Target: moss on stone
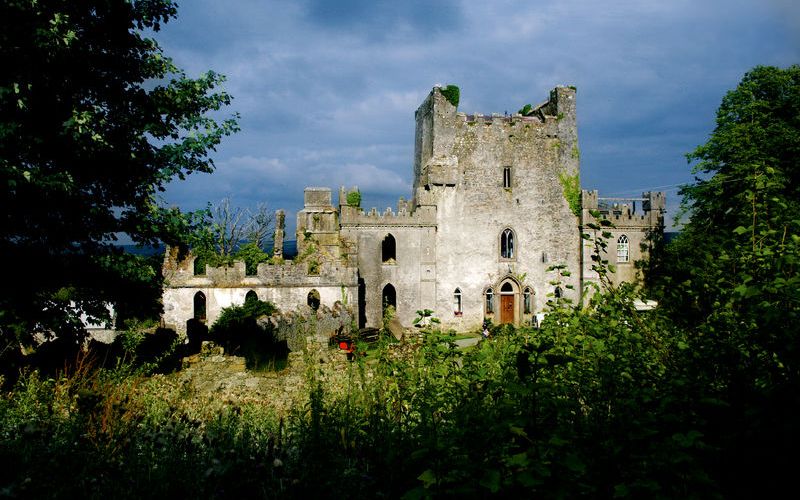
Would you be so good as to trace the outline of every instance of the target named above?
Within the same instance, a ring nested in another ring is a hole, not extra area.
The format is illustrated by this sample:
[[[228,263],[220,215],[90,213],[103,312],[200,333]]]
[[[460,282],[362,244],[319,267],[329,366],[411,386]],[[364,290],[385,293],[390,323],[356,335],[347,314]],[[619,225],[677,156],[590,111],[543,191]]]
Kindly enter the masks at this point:
[[[579,176],[578,174],[572,175],[565,173],[561,173],[559,176],[559,180],[562,187],[564,196],[571,210],[576,217],[579,217],[581,212],[581,194]]]

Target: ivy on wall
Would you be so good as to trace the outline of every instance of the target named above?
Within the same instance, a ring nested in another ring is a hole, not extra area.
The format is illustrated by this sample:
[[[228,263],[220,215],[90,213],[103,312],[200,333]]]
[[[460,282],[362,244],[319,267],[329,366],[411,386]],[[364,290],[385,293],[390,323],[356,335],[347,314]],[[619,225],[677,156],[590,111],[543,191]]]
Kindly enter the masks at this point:
[[[579,217],[581,213],[581,194],[579,176],[579,174],[571,175],[562,172],[559,176],[559,180],[562,187],[564,196],[571,210],[576,217]]]
[[[355,191],[350,191],[347,195],[346,199],[348,206],[355,207],[361,207],[361,193],[357,190],[353,190]]]
[[[457,107],[459,103],[460,95],[460,90],[458,86],[454,85],[448,85],[445,87],[440,89],[441,94],[455,107]]]

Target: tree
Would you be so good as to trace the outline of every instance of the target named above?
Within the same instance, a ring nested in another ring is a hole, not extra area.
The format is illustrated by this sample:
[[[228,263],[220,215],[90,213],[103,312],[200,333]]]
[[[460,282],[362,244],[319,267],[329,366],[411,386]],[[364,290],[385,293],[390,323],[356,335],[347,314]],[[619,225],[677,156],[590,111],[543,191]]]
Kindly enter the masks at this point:
[[[48,0],[34,1],[10,0],[0,5],[0,184],[0,210],[4,218],[0,234],[0,260],[11,270],[0,298],[0,328],[7,339],[15,332],[18,338],[38,329],[63,334],[82,330],[75,317],[81,312],[100,319],[106,315],[104,303],[132,303],[127,293],[155,282],[157,272],[138,257],[124,254],[115,242],[123,233],[139,244],[184,243],[194,221],[177,210],[160,207],[155,198],[169,181],[197,172],[212,172],[214,165],[209,156],[223,137],[237,130],[237,115],[218,121],[209,115],[230,103],[231,97],[219,87],[225,78],[210,71],[196,78],[188,78],[145,33],[158,31],[162,24],[176,17],[176,6],[171,0]]]
[[[257,264],[268,261],[269,255],[262,249],[272,236],[274,227],[274,218],[265,204],[259,204],[255,210],[231,206],[230,198],[224,198],[216,207],[209,204],[206,210],[202,211],[203,218],[194,234],[192,241],[193,252],[197,255],[196,265],[203,269],[206,264],[214,266],[229,265],[235,260],[241,260],[245,262],[248,274],[256,274]]]
[[[791,474],[781,457],[796,453],[800,438],[791,408],[800,404],[800,207],[800,65],[787,68],[756,67],[745,75],[737,88],[727,93],[718,109],[716,127],[706,143],[687,156],[694,163],[695,182],[682,190],[683,204],[690,216],[680,236],[667,247],[660,283],[664,303],[672,312],[672,317],[690,330],[687,356],[690,380],[696,380],[697,401],[716,401],[715,406],[698,406],[697,413],[710,422],[706,429],[712,446],[721,450],[720,470],[731,494],[747,496],[743,479],[759,477],[761,487],[789,481]]]

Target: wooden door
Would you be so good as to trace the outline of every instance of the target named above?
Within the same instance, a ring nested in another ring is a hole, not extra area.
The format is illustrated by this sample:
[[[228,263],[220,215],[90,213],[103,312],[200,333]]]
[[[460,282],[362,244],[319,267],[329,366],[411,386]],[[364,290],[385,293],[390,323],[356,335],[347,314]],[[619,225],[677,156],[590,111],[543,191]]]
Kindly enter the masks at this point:
[[[501,295],[501,324],[510,323],[514,323],[514,295]]]

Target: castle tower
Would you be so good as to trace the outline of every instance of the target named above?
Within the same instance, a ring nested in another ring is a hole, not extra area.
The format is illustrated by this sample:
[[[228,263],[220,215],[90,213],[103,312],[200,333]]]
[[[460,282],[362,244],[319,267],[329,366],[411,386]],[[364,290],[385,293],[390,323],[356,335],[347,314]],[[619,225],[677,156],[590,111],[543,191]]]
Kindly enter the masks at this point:
[[[413,205],[418,208],[436,206],[436,250],[435,306],[423,305],[437,311],[445,325],[461,330],[478,325],[486,317],[497,323],[526,324],[555,295],[577,299],[580,273],[579,219],[580,209],[579,156],[574,88],[560,87],[550,91],[549,100],[534,108],[528,116],[485,115],[460,113],[438,88],[434,88],[416,112]],[[565,265],[569,273],[553,270],[552,265]]]

